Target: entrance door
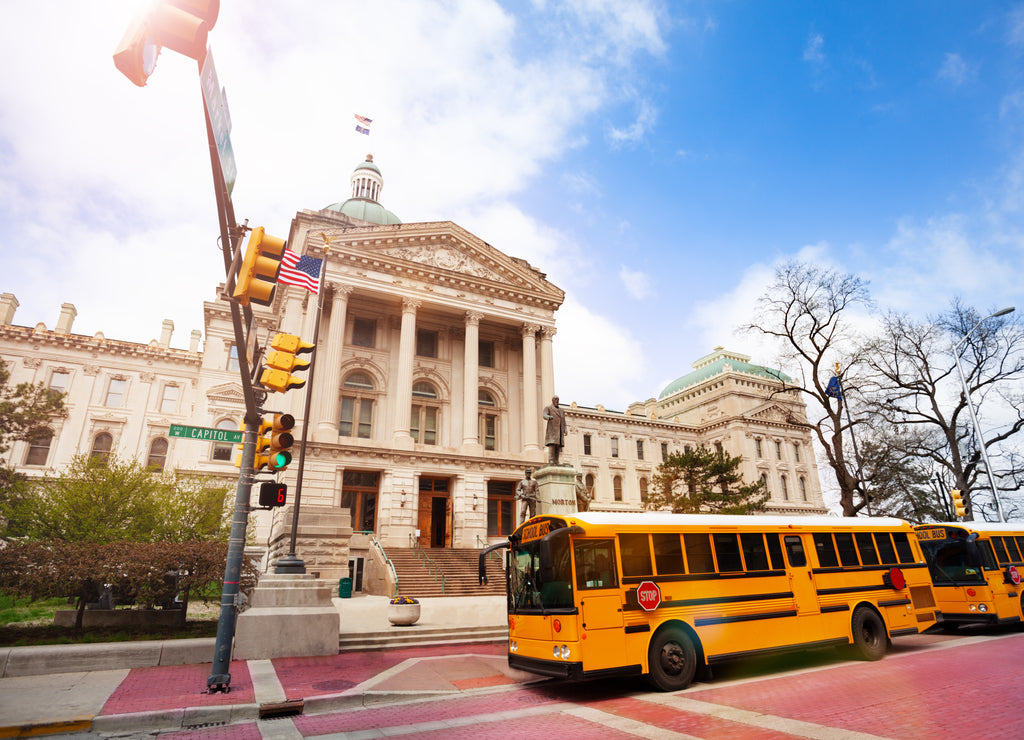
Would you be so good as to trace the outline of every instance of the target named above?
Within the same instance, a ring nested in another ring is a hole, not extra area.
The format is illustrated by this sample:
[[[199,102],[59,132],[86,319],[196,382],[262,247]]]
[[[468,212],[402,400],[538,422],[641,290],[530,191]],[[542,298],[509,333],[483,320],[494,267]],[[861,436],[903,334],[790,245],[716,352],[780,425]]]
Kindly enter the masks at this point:
[[[418,541],[421,547],[443,548],[451,546],[451,532],[452,510],[448,478],[420,478],[419,489],[418,522],[419,536]]]

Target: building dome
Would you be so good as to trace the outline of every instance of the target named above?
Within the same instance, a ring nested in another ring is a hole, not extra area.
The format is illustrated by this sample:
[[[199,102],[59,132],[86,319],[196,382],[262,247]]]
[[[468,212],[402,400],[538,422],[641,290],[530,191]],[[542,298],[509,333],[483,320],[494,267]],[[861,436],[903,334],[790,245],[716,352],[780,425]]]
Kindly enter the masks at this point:
[[[368,154],[366,160],[355,168],[351,177],[352,197],[345,201],[327,206],[324,210],[340,213],[353,218],[381,225],[399,224],[403,222],[392,212],[383,207],[378,201],[383,185],[383,179],[379,169],[373,161],[373,154]]]
[[[750,357],[742,354],[726,351],[719,346],[713,353],[693,363],[694,371],[682,376],[668,384],[659,395],[659,400],[665,399],[687,388],[698,384],[712,377],[725,372],[735,372],[758,376],[771,380],[790,383],[791,379],[783,373],[766,367],[750,363]]]

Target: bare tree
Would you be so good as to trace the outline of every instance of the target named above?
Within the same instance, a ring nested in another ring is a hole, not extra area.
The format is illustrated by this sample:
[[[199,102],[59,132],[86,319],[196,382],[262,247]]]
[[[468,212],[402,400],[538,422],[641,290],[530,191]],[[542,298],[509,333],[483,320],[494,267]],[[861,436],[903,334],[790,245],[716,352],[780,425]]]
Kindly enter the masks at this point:
[[[743,329],[776,338],[781,346],[780,358],[785,369],[800,378],[800,383],[788,383],[782,377],[783,385],[775,394],[798,391],[809,399],[807,420],[791,415],[789,422],[813,430],[837,479],[843,516],[854,516],[867,503],[862,493],[858,502],[854,494],[861,488],[856,463],[848,456],[846,445],[851,443],[852,425],[860,423],[842,411],[852,385],[845,381],[840,394],[828,388],[834,362],[844,368],[843,381],[849,380],[856,341],[850,319],[855,309],[871,307],[871,302],[865,282],[857,277],[798,262],[790,262],[777,269],[774,280],[759,301],[760,318]]]
[[[977,507],[993,505],[991,501],[971,497],[971,492],[987,488],[987,476],[981,479],[980,450],[956,368],[952,347],[976,327],[965,342],[961,352],[965,379],[975,409],[998,407],[1010,419],[988,429],[984,443],[991,460],[1000,460],[1000,455],[991,454],[1024,427],[1024,406],[1019,381],[1024,378],[1024,330],[1018,322],[999,317],[978,324],[984,315],[955,299],[950,310],[926,321],[915,321],[899,312],[886,315],[881,333],[864,345],[863,354],[870,369],[862,389],[876,424],[917,430],[903,438],[912,441],[901,449],[902,454],[926,460],[964,493],[968,519],[973,519]],[[1012,458],[1008,458],[1010,468],[992,471],[1001,491],[1020,490],[1020,473],[1014,468]]]

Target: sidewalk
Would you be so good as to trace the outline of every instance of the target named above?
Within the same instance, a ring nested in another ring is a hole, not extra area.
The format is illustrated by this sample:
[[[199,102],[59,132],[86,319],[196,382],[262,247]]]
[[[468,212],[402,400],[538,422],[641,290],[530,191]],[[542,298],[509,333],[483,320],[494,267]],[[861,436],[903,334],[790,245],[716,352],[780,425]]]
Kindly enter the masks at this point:
[[[535,676],[508,669],[504,642],[403,648],[303,658],[232,661],[230,693],[205,694],[213,654],[211,638],[205,662],[118,668],[0,678],[0,738],[88,731],[113,734],[171,731],[209,724],[233,723],[277,715],[314,713],[435,696],[451,696],[469,690],[536,680]],[[422,598],[420,622],[410,627],[393,627],[386,619],[386,597],[360,596],[332,600],[341,613],[341,633],[432,630],[444,627],[505,625],[506,621],[504,597]],[[125,651],[133,653],[131,643],[123,643]],[[53,652],[53,646],[39,651]]]

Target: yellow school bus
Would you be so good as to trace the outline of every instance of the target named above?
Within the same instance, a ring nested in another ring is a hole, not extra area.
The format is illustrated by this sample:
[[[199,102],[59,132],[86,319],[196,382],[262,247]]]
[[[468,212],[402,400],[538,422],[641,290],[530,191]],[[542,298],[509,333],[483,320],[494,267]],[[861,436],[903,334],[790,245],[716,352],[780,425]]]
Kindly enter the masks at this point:
[[[975,522],[917,525],[915,529],[928,565],[940,614],[940,624],[944,629],[953,630],[964,624],[986,624],[990,625],[1020,623],[1022,618],[1020,571],[1024,569],[1024,524]]]
[[[568,515],[534,517],[523,524],[505,541],[482,552],[481,566],[489,551],[508,547],[506,570],[509,626],[508,658],[510,666],[542,675],[579,679],[642,674],[658,689],[671,691],[686,689],[697,673],[718,662],[780,651],[845,645],[861,659],[878,660],[885,654],[891,637],[918,633],[936,623],[935,604],[926,564],[910,524],[896,519],[698,515],[584,512]]]

